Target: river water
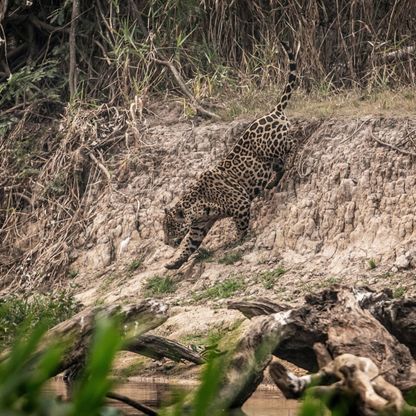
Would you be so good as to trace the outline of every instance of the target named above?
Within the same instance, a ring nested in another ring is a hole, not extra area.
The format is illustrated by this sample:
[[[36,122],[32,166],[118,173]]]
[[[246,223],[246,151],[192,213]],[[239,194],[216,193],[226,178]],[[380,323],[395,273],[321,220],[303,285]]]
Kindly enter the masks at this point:
[[[162,405],[169,397],[172,391],[177,390],[188,391],[194,386],[190,385],[179,385],[173,382],[169,383],[163,381],[148,379],[137,381],[129,381],[119,385],[113,390],[119,393],[156,409]],[[298,402],[291,400],[287,400],[275,389],[258,389],[243,407],[243,411],[249,416],[295,416],[297,412]],[[66,397],[66,390],[62,378],[58,377],[49,384],[46,390],[51,393]],[[127,405],[114,401],[109,401],[113,406],[122,410],[125,415],[138,415],[139,412]]]

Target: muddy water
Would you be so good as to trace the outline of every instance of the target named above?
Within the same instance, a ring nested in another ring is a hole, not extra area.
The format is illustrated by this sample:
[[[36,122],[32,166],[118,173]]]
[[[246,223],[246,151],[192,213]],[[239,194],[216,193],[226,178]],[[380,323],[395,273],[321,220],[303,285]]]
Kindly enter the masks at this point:
[[[157,408],[168,400],[172,391],[186,391],[192,389],[193,386],[187,385],[178,385],[174,383],[169,383],[149,380],[142,381],[131,381],[117,386],[115,391],[136,400],[153,408]],[[295,400],[285,400],[277,390],[270,390],[258,389],[253,395],[244,405],[243,410],[248,416],[295,416],[297,412],[298,404]],[[65,386],[61,378],[57,378],[49,384],[47,390],[52,393],[65,397],[66,393]],[[138,415],[138,412],[126,405],[112,400],[111,404],[123,411],[125,415]]]

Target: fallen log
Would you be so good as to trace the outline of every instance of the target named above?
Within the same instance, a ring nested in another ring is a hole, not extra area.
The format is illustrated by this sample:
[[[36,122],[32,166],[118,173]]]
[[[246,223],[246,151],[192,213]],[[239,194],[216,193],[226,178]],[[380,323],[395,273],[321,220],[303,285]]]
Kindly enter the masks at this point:
[[[149,357],[150,358],[157,360],[164,358],[168,358],[176,362],[183,360],[192,362],[199,365],[205,362],[204,358],[199,354],[174,341],[158,336],[144,334],[128,341],[122,349],[128,351]]]
[[[284,322],[285,331],[280,343],[274,350],[273,354],[311,372],[316,372],[319,368],[313,345],[319,343],[324,345],[331,359],[347,353],[368,358],[375,364],[388,382],[403,391],[407,391],[416,385],[416,366],[409,349],[395,338],[384,325],[371,314],[368,305],[373,304],[369,297],[364,296],[362,291],[343,287],[335,287],[316,294],[305,296],[305,305],[271,314],[274,319]],[[413,304],[402,300],[401,305],[406,305],[408,313],[414,313]],[[381,314],[382,308],[379,303],[372,309],[386,319],[387,313]],[[412,325],[405,317],[400,317],[404,329]],[[229,306],[238,309],[239,304],[234,302]],[[398,300],[390,300],[395,306],[399,305]],[[390,316],[390,321],[395,322],[396,317]],[[257,309],[251,307],[250,315]],[[242,311],[247,311],[247,304]]]
[[[394,299],[392,290],[386,289],[380,292],[376,292],[367,287],[353,288],[353,293],[360,307],[367,310],[392,334],[402,343],[410,349],[412,356],[416,359],[416,298],[408,298]],[[255,316],[266,315],[291,309],[290,305],[284,304],[278,304],[268,299],[261,299],[254,301],[234,301],[229,303],[228,308],[238,310],[245,316],[250,319]]]

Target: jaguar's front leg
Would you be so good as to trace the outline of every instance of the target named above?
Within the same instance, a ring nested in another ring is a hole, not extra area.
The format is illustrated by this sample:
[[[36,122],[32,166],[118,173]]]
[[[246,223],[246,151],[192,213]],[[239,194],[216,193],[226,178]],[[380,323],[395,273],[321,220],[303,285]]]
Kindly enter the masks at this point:
[[[282,169],[275,169],[273,173],[273,175],[271,179],[266,186],[266,189],[271,189],[277,186],[282,178],[284,173],[284,170]]]
[[[248,208],[247,210],[234,217],[235,225],[236,223],[237,232],[237,236],[238,240],[243,241],[246,236],[248,231],[250,218],[250,211]]]
[[[209,230],[213,225],[214,221],[209,221],[203,224],[191,226],[190,230],[186,236],[180,247],[181,251],[179,255],[175,260],[164,266],[168,269],[179,269],[189,258],[198,248],[201,244],[204,238],[207,234]]]

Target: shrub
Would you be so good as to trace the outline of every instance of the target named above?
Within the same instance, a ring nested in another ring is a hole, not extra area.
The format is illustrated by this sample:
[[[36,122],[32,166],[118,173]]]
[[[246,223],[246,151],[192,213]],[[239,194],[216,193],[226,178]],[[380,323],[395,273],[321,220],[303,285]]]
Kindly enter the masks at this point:
[[[50,328],[55,325],[73,316],[79,309],[79,304],[71,294],[63,292],[58,292],[49,294],[36,294],[29,297],[25,297],[18,295],[10,295],[0,299],[0,347],[8,347],[18,334],[23,335],[29,332],[41,322],[46,328]]]

